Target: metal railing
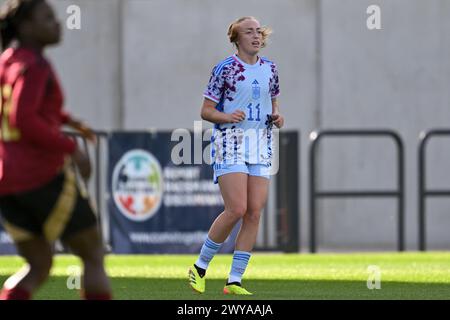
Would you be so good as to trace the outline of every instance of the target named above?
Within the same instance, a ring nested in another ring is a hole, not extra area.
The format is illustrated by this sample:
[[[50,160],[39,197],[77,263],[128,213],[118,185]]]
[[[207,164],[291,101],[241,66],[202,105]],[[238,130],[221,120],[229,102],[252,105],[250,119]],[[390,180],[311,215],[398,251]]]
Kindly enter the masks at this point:
[[[277,242],[280,249],[284,252],[299,252],[301,248],[300,237],[300,227],[299,222],[300,218],[299,203],[299,191],[300,185],[299,181],[300,169],[300,134],[294,131],[280,133],[279,160],[279,171],[276,179],[277,229]]]
[[[426,147],[429,140],[434,137],[440,137],[445,136],[450,137],[450,130],[446,129],[434,129],[427,132],[421,132],[419,139],[418,158],[419,171],[418,176],[418,229],[419,251],[426,251],[426,197],[450,197],[450,189],[445,190],[439,189],[427,189],[426,184]]]
[[[310,186],[310,252],[314,254],[317,250],[316,231],[316,201],[320,198],[326,198],[371,197],[394,197],[398,199],[397,244],[398,251],[404,251],[404,204],[405,200],[404,183],[404,147],[401,137],[395,131],[389,130],[325,130],[321,131],[314,131],[309,135],[312,142],[310,146],[310,164],[310,178],[309,182]],[[319,191],[316,186],[317,171],[316,167],[317,149],[319,143],[324,137],[335,137],[386,137],[392,139],[395,143],[398,155],[397,160],[397,190],[369,190],[341,191],[337,190]]]

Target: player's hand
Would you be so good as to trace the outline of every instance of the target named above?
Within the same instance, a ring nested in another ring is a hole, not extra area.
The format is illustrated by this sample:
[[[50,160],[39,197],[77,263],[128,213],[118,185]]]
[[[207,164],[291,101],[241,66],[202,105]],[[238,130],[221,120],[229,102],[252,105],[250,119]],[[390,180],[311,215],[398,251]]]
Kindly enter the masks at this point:
[[[89,159],[86,153],[78,148],[77,148],[75,152],[72,157],[75,164],[78,168],[79,172],[83,179],[87,181],[90,178],[91,174],[91,164]]]
[[[272,114],[271,117],[274,125],[278,128],[282,128],[284,124],[284,117],[282,115],[278,114]]]
[[[228,122],[231,123],[238,123],[246,119],[246,113],[241,110],[237,110],[230,114],[228,114]]]
[[[96,136],[93,130],[87,126],[87,125],[80,121],[76,120],[71,120],[68,124],[69,126],[77,131],[87,140],[93,143],[96,143]]]

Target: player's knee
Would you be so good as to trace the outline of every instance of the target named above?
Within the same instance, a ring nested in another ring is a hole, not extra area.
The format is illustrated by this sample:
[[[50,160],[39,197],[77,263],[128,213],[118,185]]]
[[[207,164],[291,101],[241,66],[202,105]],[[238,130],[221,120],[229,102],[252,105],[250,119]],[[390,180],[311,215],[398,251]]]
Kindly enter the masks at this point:
[[[77,255],[83,262],[83,263],[93,265],[99,265],[103,264],[104,256],[104,252],[103,248],[100,244],[97,244],[78,252]]]
[[[93,266],[96,265],[102,265],[104,260],[104,249],[102,244],[101,241],[93,241],[91,245],[90,246],[86,246],[82,249],[84,250],[79,250],[76,255],[82,260],[85,265],[88,264]]]
[[[261,214],[262,209],[249,209],[245,215],[244,219],[245,218],[248,221],[252,223],[258,224],[260,220]]]
[[[245,204],[235,204],[227,208],[228,213],[237,219],[240,219],[246,214],[247,208]]]
[[[96,228],[92,228],[83,231],[65,241],[66,243],[74,254],[84,261],[94,261],[100,258],[103,259],[103,253],[104,251],[101,236]]]

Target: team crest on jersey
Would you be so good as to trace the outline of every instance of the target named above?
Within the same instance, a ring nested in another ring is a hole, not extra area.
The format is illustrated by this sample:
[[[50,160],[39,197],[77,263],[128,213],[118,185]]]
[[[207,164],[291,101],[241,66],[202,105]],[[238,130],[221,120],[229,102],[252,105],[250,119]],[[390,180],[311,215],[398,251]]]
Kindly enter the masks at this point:
[[[260,97],[260,87],[258,81],[255,79],[252,84],[252,97],[254,100],[258,100]]]
[[[122,214],[127,218],[134,221],[143,221],[149,219],[157,212],[161,205],[163,190],[163,183],[161,166],[156,158],[150,153],[144,150],[137,149],[126,152],[115,166],[112,179],[112,190],[114,202]]]

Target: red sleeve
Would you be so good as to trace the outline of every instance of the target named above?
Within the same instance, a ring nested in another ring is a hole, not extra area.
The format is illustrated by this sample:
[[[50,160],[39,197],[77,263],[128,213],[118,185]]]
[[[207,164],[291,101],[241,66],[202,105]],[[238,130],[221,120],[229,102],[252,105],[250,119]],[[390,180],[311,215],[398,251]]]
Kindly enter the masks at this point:
[[[69,113],[64,110],[61,110],[61,115],[62,123],[65,124],[69,123],[71,119],[71,117]]]
[[[46,65],[32,64],[19,77],[14,85],[12,98],[13,104],[12,124],[20,130],[22,138],[32,142],[48,150],[58,151],[71,154],[76,150],[76,142],[65,136],[58,130],[56,130],[50,126],[40,116],[39,111],[50,75],[50,69]]]

